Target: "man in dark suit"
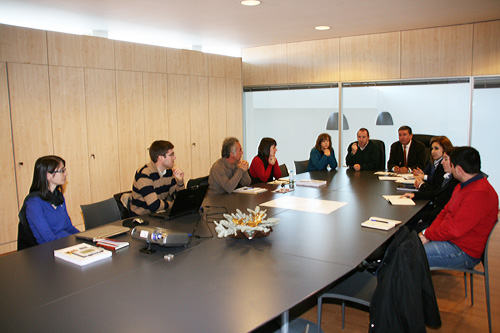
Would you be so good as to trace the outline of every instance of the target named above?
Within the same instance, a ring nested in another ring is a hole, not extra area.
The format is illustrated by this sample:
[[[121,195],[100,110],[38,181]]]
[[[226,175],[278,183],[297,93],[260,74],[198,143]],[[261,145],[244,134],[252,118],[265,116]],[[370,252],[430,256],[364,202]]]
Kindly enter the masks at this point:
[[[412,140],[413,136],[411,128],[408,126],[401,126],[398,131],[399,136],[399,140],[391,145],[389,159],[387,165],[388,170],[400,173],[408,173],[412,169],[420,168],[420,169],[424,168],[425,162],[425,145],[416,140]]]

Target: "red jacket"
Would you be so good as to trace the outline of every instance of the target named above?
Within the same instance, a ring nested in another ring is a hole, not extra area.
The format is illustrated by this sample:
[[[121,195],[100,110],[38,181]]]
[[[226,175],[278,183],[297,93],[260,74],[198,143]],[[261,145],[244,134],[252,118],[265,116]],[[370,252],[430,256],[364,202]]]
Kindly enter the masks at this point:
[[[449,241],[460,247],[467,254],[475,258],[481,258],[484,251],[488,236],[498,218],[498,207],[499,203],[497,194],[486,178],[479,178],[461,189],[461,183],[455,187],[451,198],[448,203],[432,223],[430,227],[426,229],[425,234],[426,238],[433,241]]]

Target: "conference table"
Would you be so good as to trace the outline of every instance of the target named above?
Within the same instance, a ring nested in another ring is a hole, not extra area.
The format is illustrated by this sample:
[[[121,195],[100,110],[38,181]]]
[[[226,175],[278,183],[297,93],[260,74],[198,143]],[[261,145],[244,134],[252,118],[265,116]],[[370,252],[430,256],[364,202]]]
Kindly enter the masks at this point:
[[[329,214],[309,212],[293,209],[260,206],[271,217],[279,218],[279,223],[268,236],[256,239],[217,238],[213,223],[208,223],[196,213],[168,221],[145,216],[150,226],[159,226],[186,232],[194,232],[195,236],[187,247],[164,247],[153,245],[154,253],[148,254],[138,251],[148,245],[127,234],[113,237],[130,243],[129,247],[114,252],[112,257],[81,267],[54,257],[53,251],[83,242],[71,236],[0,257],[0,328],[2,332],[55,331],[87,332],[91,331],[128,332],[136,331],[199,332],[250,332],[280,316],[284,321],[288,321],[288,311],[324,289],[350,272],[397,231],[398,227],[385,231],[360,227],[362,222],[373,216],[406,221],[419,211],[427,202],[418,200],[414,206],[392,206],[381,196],[387,194],[401,194],[393,181],[382,181],[370,171],[360,172],[341,168],[331,171],[311,172],[297,175],[295,180],[306,179],[327,180],[327,185],[317,188],[295,186],[294,191],[286,193],[272,193],[278,185],[256,184],[269,190],[260,194],[230,194],[207,196],[203,203],[204,213],[235,212],[237,208],[242,211],[285,196],[348,203]],[[172,261],[163,259],[166,254],[174,254]]]

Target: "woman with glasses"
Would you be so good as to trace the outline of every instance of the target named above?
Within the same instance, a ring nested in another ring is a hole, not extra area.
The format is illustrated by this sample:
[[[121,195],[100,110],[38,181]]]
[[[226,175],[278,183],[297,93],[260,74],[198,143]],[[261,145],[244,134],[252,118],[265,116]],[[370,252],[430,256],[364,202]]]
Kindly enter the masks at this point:
[[[33,178],[29,193],[26,198],[19,214],[20,222],[19,230],[21,234],[22,225],[26,226],[27,222],[37,244],[40,244],[80,232],[72,224],[66,208],[64,197],[62,193],[62,186],[66,181],[67,172],[65,166],[65,161],[60,157],[51,155],[42,157],[37,160],[35,164]],[[29,230],[25,228],[24,232],[29,234]],[[19,249],[21,244],[17,244]]]

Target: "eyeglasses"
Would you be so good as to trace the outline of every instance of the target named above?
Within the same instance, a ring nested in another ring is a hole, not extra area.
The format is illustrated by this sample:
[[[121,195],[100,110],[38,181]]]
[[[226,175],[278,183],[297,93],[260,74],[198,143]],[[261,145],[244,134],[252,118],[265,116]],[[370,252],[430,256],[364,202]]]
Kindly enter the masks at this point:
[[[66,172],[66,168],[65,167],[59,170],[55,170],[51,172],[52,174],[59,173],[64,173]]]

